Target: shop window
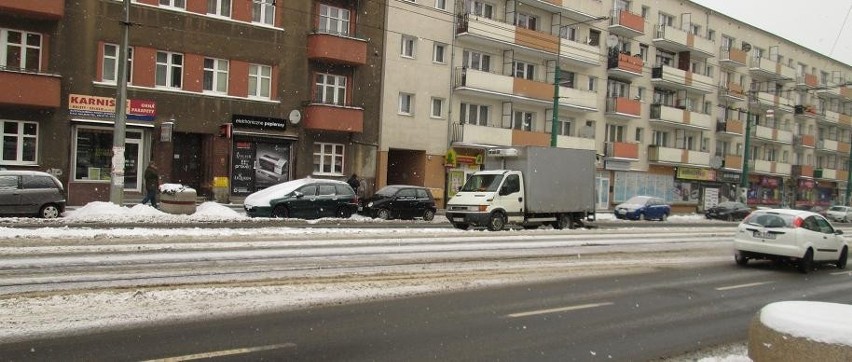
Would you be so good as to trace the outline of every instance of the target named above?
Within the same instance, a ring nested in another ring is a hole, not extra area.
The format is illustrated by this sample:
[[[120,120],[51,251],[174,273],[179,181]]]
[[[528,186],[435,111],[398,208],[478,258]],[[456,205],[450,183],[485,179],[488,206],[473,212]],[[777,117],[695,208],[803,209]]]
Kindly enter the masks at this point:
[[[35,164],[37,160],[38,123],[8,120],[0,120],[2,123],[2,135],[3,139],[2,156],[2,164],[6,165],[19,164]]]
[[[80,127],[76,129],[75,143],[73,181],[109,181],[111,176],[113,137],[112,130],[108,128]],[[125,190],[140,190],[141,180],[142,154],[142,133],[137,131],[127,131],[125,139]]]
[[[326,143],[315,143],[313,155],[314,174],[323,175],[343,175],[344,144]]]

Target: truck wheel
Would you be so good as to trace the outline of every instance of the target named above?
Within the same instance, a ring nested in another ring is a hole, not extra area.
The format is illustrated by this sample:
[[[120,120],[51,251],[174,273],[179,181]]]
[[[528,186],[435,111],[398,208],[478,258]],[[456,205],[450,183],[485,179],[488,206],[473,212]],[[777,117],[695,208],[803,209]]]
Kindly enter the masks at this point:
[[[556,221],[555,221],[553,225],[555,229],[559,229],[559,230],[567,228],[571,228],[572,224],[572,220],[569,214],[559,214]]]
[[[469,226],[467,223],[452,223],[452,226],[457,229],[463,230],[467,230]]]
[[[502,230],[505,226],[505,220],[503,214],[498,212],[493,212],[490,216],[487,227],[490,231],[498,231]]]

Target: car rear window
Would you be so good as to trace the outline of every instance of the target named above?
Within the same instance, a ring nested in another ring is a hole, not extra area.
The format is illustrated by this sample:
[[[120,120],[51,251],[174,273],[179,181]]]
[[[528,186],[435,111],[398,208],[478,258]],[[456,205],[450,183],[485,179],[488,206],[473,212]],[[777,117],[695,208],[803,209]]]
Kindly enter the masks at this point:
[[[18,176],[0,176],[0,189],[5,190],[13,190],[17,189],[18,185]]]
[[[829,209],[832,211],[845,211],[846,209],[846,207],[844,206],[834,206]]]
[[[22,189],[47,189],[56,188],[56,185],[50,177],[46,176],[33,176],[24,175],[22,178]]]
[[[772,213],[759,212],[757,213],[752,213],[744,222],[748,224],[763,226],[769,228],[773,228],[788,227],[792,224],[794,217],[791,215]]]

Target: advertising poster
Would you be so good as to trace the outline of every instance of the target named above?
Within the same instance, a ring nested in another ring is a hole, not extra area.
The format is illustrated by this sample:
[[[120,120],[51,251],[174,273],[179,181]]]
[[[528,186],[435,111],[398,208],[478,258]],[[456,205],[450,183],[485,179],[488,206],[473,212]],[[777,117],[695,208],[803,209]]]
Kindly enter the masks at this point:
[[[231,186],[231,193],[235,195],[247,195],[255,191],[254,183],[255,171],[255,144],[250,141],[237,141],[233,143],[233,164]]]
[[[290,149],[289,144],[271,143],[265,143],[257,142],[256,147],[255,182],[256,191],[289,180],[289,169]]]

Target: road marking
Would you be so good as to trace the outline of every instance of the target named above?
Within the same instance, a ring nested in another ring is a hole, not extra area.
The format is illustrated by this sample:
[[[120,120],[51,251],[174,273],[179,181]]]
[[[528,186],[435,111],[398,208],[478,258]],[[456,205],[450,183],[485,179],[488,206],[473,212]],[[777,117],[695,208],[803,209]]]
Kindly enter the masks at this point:
[[[541,310],[509,314],[506,316],[513,318],[523,317],[537,315],[577,310],[593,308],[615,304],[611,302],[605,302],[603,303],[597,303],[587,304],[558,308]]]
[[[293,348],[297,346],[293,343],[287,343],[283,344],[280,344],[243,348],[202,353],[158,359],[150,360],[143,362],[173,362],[186,361],[236,355],[285,348]]]
[[[843,271],[839,272],[833,272],[829,274],[833,275],[852,275],[852,271]]]
[[[751,283],[738,285],[721,287],[715,288],[715,290],[719,291],[723,291],[735,289],[744,288],[763,285],[772,283],[774,282],[754,282],[756,283]]]

